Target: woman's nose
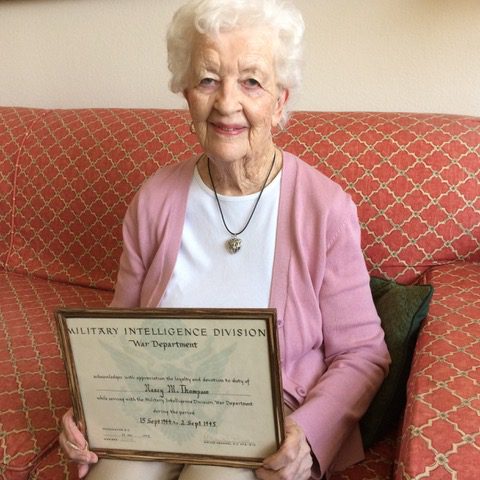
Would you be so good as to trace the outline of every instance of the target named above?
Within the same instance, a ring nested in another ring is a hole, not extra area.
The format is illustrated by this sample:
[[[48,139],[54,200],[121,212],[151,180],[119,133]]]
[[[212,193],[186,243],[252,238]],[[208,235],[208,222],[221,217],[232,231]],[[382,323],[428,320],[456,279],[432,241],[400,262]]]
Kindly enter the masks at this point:
[[[218,89],[215,101],[215,108],[223,115],[228,115],[236,112],[241,109],[240,102],[238,86],[236,82],[230,81],[223,81]]]

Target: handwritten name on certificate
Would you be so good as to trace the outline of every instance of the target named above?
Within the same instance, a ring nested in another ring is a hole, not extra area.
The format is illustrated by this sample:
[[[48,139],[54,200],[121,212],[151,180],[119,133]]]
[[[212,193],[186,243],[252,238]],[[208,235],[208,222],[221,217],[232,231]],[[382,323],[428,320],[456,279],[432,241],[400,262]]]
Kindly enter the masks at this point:
[[[283,438],[283,420],[280,378],[278,364],[274,311],[266,309],[254,310],[208,310],[167,309],[117,311],[113,309],[84,311],[62,310],[56,313],[63,344],[76,416],[85,422],[90,448],[102,456],[141,459],[160,459],[185,462],[257,467],[266,456],[277,450]]]

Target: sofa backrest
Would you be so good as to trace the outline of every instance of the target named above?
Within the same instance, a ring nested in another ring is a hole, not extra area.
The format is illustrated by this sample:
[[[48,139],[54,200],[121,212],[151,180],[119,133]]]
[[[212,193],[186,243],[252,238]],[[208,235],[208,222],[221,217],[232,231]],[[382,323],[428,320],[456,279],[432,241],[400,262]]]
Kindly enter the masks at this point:
[[[303,112],[293,119],[287,131],[281,134],[279,143],[338,182],[354,198],[362,226],[362,245],[370,273],[411,283],[429,267],[458,260],[480,261],[480,118],[454,115],[399,113],[331,113]]]
[[[22,147],[31,125],[36,118],[38,113],[31,109],[0,108],[0,266],[4,266],[6,262],[11,242],[13,216],[14,194],[16,167]]]
[[[114,283],[121,247],[121,224],[128,204],[141,183],[161,165],[191,157],[195,148],[195,143],[183,112],[176,111],[104,109],[95,110],[82,109],[78,110],[35,110],[35,120],[28,119],[28,129],[17,142],[22,147],[15,155],[0,159],[0,164],[7,163],[6,170],[15,172],[0,180],[0,191],[10,188],[10,205],[3,208],[12,219],[6,227],[11,231],[2,232],[1,245],[7,244],[7,252],[3,254],[5,267],[9,270],[82,285],[111,289]],[[3,107],[0,111],[0,132],[3,128],[13,136],[11,124],[5,124],[5,114],[11,110]],[[26,115],[23,109],[17,109],[19,119]]]
[[[188,112],[172,110],[98,109],[61,110],[19,109],[6,107],[0,109],[0,264],[10,270],[82,285],[113,289],[121,246],[121,223],[128,204],[141,183],[161,165],[186,159],[200,151],[194,135],[190,132]],[[430,266],[459,259],[480,260],[480,119],[460,116],[408,114],[296,112],[285,129],[276,136],[277,144],[300,157],[340,183],[355,198],[362,226],[362,242],[368,267],[372,273],[410,282]]]

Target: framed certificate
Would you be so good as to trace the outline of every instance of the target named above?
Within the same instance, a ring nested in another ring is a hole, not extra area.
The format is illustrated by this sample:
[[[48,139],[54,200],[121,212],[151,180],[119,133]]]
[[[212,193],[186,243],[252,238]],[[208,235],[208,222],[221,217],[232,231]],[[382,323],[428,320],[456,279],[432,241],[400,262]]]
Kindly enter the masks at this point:
[[[55,315],[59,332],[76,419],[84,424],[89,448],[101,457],[137,460],[149,460],[255,468],[261,466],[263,459],[276,451],[285,437],[281,380],[279,365],[275,309],[109,309],[59,309]]]

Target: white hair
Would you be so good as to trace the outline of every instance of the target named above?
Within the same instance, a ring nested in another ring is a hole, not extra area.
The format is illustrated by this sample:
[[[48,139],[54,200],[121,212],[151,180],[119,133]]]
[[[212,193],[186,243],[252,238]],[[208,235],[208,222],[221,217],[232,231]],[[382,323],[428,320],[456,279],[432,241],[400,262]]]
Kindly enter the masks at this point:
[[[214,36],[221,32],[230,31],[238,28],[259,27],[269,28],[276,35],[275,68],[278,87],[289,90],[290,95],[299,87],[301,80],[301,71],[304,22],[300,11],[290,3],[283,0],[191,0],[177,10],[170,24],[167,34],[168,66],[171,73],[170,88],[174,93],[182,92],[188,86],[188,76],[195,35],[199,33]],[[285,111],[281,124],[285,123],[288,115]]]

